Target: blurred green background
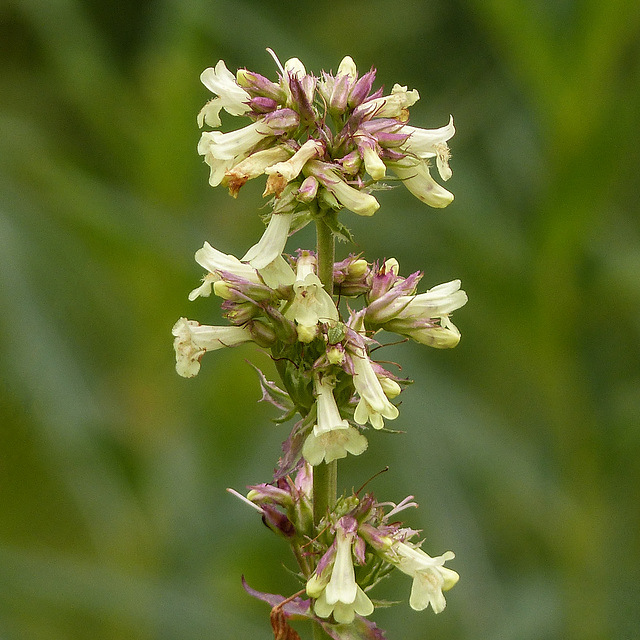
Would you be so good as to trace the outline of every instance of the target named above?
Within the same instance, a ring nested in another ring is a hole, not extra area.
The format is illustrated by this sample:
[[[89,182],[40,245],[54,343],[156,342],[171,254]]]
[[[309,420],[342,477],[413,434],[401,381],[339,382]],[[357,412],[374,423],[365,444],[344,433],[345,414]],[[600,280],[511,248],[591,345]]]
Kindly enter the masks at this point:
[[[446,353],[404,343],[386,354],[417,382],[403,393],[401,417],[393,425],[408,434],[372,436],[369,453],[341,465],[341,485],[356,487],[387,463],[392,468],[370,486],[381,499],[398,501],[411,492],[422,508],[406,514],[409,525],[424,529],[425,550],[435,555],[453,548],[461,577],[442,615],[412,612],[407,605],[410,581],[401,575],[382,585],[375,595],[405,602],[373,615],[391,639],[506,640],[627,640],[640,638],[640,227],[638,202],[640,154],[640,4],[635,0],[435,0],[426,2],[249,0],[0,0],[0,639],[5,640],[271,638],[267,606],[244,594],[240,574],[259,590],[292,593],[298,586],[281,565],[293,566],[286,547],[261,524],[256,514],[223,490],[268,480],[286,430],[259,400],[256,375],[245,361],[249,357],[274,374],[265,356],[249,346],[208,355],[198,378],[184,381],[175,374],[170,329],[181,314],[214,325],[220,315],[214,301],[185,298],[203,274],[192,255],[205,239],[228,253],[241,254],[258,238],[261,185],[248,184],[237,201],[207,185],[208,171],[195,151],[199,135],[194,116],[210,95],[198,80],[201,70],[223,58],[231,70],[244,66],[275,78],[268,45],[284,60],[297,55],[310,70],[333,69],[350,53],[362,71],[376,65],[379,85],[407,84],[422,94],[411,115],[415,126],[442,127],[453,112],[458,132],[452,141],[455,202],[445,211],[430,210],[400,188],[380,194],[382,207],[373,220],[344,214],[359,243],[338,253],[364,250],[368,259],[396,256],[404,273],[423,268],[425,288],[460,276],[471,301],[453,317],[464,337],[458,348]],[[306,230],[287,249],[313,242]]]

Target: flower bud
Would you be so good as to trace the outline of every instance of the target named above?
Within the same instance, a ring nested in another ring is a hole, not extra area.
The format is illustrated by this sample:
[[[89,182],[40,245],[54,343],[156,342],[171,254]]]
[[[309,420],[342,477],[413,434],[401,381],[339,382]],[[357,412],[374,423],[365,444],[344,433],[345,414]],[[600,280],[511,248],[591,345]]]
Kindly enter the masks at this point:
[[[294,129],[299,125],[300,119],[299,115],[294,110],[287,108],[282,108],[267,114],[266,114],[263,120],[256,124],[264,124],[273,135],[279,135],[283,133]]]
[[[273,82],[260,74],[243,69],[239,69],[236,74],[238,86],[248,90],[257,95],[269,98],[282,105],[286,100],[286,94],[279,84]]]
[[[369,72],[365,74],[359,79],[357,81],[351,90],[348,100],[349,107],[356,107],[362,103],[366,99],[370,92],[376,75],[376,71],[373,67]]]
[[[295,527],[288,517],[271,505],[264,505],[262,508],[263,512],[262,521],[271,530],[287,539],[290,539],[296,536],[296,531]]]
[[[276,340],[276,335],[273,329],[263,322],[256,320],[247,325],[250,330],[252,338],[258,345],[264,348],[272,347]]]
[[[296,197],[300,201],[304,203],[310,203],[316,198],[318,190],[318,181],[312,176],[308,176],[301,184]]]
[[[261,114],[268,113],[273,111],[277,109],[278,103],[271,98],[259,96],[251,99],[250,106],[254,112]]]
[[[342,166],[344,172],[349,175],[357,175],[360,170],[362,163],[362,159],[360,153],[357,151],[353,151],[343,157],[339,162]]]
[[[327,351],[327,359],[330,364],[340,366],[344,361],[345,357],[344,348],[340,345],[334,345],[329,349]]]

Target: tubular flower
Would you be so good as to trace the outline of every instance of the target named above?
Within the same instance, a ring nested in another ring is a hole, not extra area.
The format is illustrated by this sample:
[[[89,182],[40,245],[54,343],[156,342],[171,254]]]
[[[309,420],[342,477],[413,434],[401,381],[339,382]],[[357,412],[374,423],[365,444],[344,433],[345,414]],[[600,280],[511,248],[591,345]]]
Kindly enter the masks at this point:
[[[225,172],[224,176],[221,180],[221,184],[228,187],[230,195],[237,197],[239,190],[247,181],[263,174],[271,166],[286,160],[290,158],[290,152],[285,145],[280,145],[255,152]]]
[[[179,375],[189,378],[195,376],[199,372],[201,358],[208,351],[216,350],[225,347],[230,347],[256,340],[256,335],[252,327],[248,325],[240,327],[236,326],[215,326],[201,325],[197,322],[180,318],[173,327],[172,332],[174,338],[174,347],[176,355],[176,369]],[[267,326],[261,325],[266,330]]]
[[[317,375],[314,379],[314,387],[316,395],[316,404],[317,422],[305,442],[302,451],[303,457],[313,466],[320,464],[323,460],[327,463],[337,459],[346,457],[348,453],[359,455],[365,451],[368,445],[366,438],[350,425],[347,420],[341,417],[333,393],[335,382],[332,376],[324,376],[320,379]]]
[[[265,231],[259,241],[248,250],[241,260],[244,262],[248,262],[253,268],[258,270],[266,267],[282,254],[288,236],[293,215],[292,213],[273,213]]]
[[[397,542],[392,548],[389,558],[402,572],[412,577],[413,581],[409,604],[416,612],[427,608],[430,604],[436,614],[442,612],[447,604],[443,592],[452,588],[459,580],[458,573],[443,566],[446,561],[455,558],[454,552],[448,551],[440,556],[433,558],[420,549],[402,542]]]
[[[380,206],[377,200],[371,195],[358,190],[352,187],[344,181],[338,170],[329,164],[320,161],[312,160],[307,165],[309,174],[314,176],[344,207],[357,214],[363,216],[370,216],[374,214]]]
[[[226,133],[217,132],[203,132],[199,149],[199,154],[204,155],[203,150],[207,150],[214,159],[221,160],[230,160],[244,157],[265,138],[274,137],[297,127],[299,120],[298,114],[290,109],[282,109],[268,114],[261,119],[240,129]]]
[[[271,174],[279,174],[288,182],[297,177],[301,172],[306,162],[321,155],[324,150],[324,144],[315,140],[307,140],[293,156],[286,161],[277,163],[267,168],[264,173]]]
[[[408,91],[406,86],[395,84],[390,95],[382,97],[373,98],[360,104],[356,109],[354,113],[358,116],[382,118],[397,118],[403,116],[403,112],[419,100],[419,94],[416,89]]]
[[[399,131],[404,134],[408,134],[408,138],[401,147],[403,151],[416,157],[423,159],[435,157],[438,171],[442,179],[446,181],[451,177],[452,173],[448,164],[449,156],[450,156],[447,142],[455,133],[455,128],[453,122],[453,116],[450,116],[449,123],[443,127],[436,129],[423,129],[406,125]]]
[[[427,160],[415,159],[408,157],[404,158],[392,163],[387,164],[402,181],[404,185],[413,195],[426,204],[435,208],[444,208],[450,204],[454,198],[453,194],[446,190],[431,177]]]
[[[341,525],[343,517],[336,528],[335,549],[335,559],[332,567],[326,569],[331,571],[329,580],[318,579],[315,573],[307,584],[307,592],[309,596],[315,598],[314,611],[320,618],[327,618],[333,614],[335,621],[340,624],[349,624],[353,622],[355,615],[368,616],[373,612],[375,606],[356,582],[353,563],[352,550],[355,534]]]
[[[376,429],[382,429],[384,425],[383,417],[391,420],[396,419],[399,414],[398,408],[389,401],[378,378],[374,372],[373,367],[366,350],[359,350],[359,353],[353,353],[351,358],[354,371],[353,384],[360,398],[353,417],[357,423],[363,425],[368,421]]]
[[[349,363],[352,371],[354,388],[360,399],[355,410],[354,421],[362,426],[368,422],[376,429],[382,429],[384,425],[383,417],[391,420],[396,419],[399,414],[398,408],[390,402],[371,361],[368,354],[364,336],[363,337],[364,311],[352,315],[349,321],[351,331],[347,347],[349,355]],[[396,386],[385,384],[391,395],[395,396]],[[377,366],[380,370],[380,377],[387,377],[382,374],[382,367]]]
[[[193,301],[200,296],[207,297],[211,294],[212,287],[217,282],[224,279],[223,274],[228,273],[259,286],[262,282],[256,270],[251,266],[240,261],[234,256],[230,254],[225,254],[212,247],[208,242],[205,242],[202,248],[195,252],[195,261],[210,272],[203,279],[203,284],[192,291],[189,295],[189,300]]]
[[[243,115],[250,110],[249,102],[252,98],[243,88],[238,85],[234,76],[226,67],[224,61],[220,60],[214,68],[207,68],[200,76],[201,81],[210,91],[218,96],[207,103],[202,109],[198,115],[197,121],[200,128],[206,123],[210,126],[217,127],[221,125],[219,114],[222,108],[231,115],[238,116]]]
[[[436,286],[424,293],[411,296],[400,295],[391,304],[398,310],[389,320],[382,325],[386,330],[405,335],[420,343],[438,348],[450,348],[456,346],[460,339],[460,332],[448,317],[455,310],[465,305],[468,299],[466,292],[460,289],[461,283],[459,279]]]
[[[317,326],[319,322],[338,321],[339,317],[338,311],[332,297],[325,291],[323,285],[315,272],[316,258],[309,252],[301,252],[297,262],[296,279],[293,285],[295,297],[288,309],[284,313],[285,317],[296,322],[298,326],[299,339],[303,342],[309,342],[315,338],[317,333]]]

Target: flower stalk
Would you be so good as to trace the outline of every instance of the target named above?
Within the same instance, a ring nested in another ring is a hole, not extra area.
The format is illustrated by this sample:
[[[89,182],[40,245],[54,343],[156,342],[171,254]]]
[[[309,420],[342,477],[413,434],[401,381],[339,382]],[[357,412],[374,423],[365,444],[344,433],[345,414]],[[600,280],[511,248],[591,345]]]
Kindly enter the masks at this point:
[[[204,244],[194,257],[207,272],[188,298],[219,297],[227,326],[209,326],[181,317],[173,328],[177,373],[190,379],[199,373],[204,354],[226,347],[244,348],[251,343],[269,351],[280,380],[273,383],[258,369],[263,398],[281,411],[277,424],[294,421],[271,482],[250,486],[246,498],[232,491],[255,508],[265,525],[290,546],[303,590],[288,597],[260,593],[243,583],[248,593],[271,604],[271,623],[276,639],[299,639],[288,621],[292,616],[311,620],[315,640],[373,640],[384,636],[371,619],[377,603],[370,594],[378,582],[395,569],[412,578],[410,608],[440,613],[446,604],[443,593],[456,584],[459,574],[443,565],[455,555],[450,551],[432,558],[413,539],[420,533],[396,520],[397,513],[416,505],[411,496],[397,504],[377,501],[373,494],[339,493],[337,461],[366,453],[368,440],[401,415],[396,401],[407,382],[383,367],[374,357],[378,331],[392,332],[417,343],[441,349],[457,346],[461,335],[449,316],[468,301],[458,279],[418,293],[421,271],[402,277],[397,259],[371,263],[353,254],[336,262],[336,237],[350,242],[351,233],[339,218],[343,209],[360,216],[373,217],[381,205],[371,192],[374,185],[394,173],[411,193],[431,207],[444,208],[454,199],[428,172],[433,159],[442,181],[452,177],[448,142],[455,133],[452,117],[446,126],[431,130],[408,126],[409,108],[420,98],[417,90],[396,84],[389,95],[374,89],[375,68],[359,76],[354,60],[345,56],[335,74],[312,75],[296,57],[281,64],[270,50],[281,72],[277,82],[242,68],[234,75],[222,61],[202,74],[202,82],[214,95],[197,116],[199,126],[220,127],[221,113],[250,120],[230,132],[204,131],[197,148],[208,166],[210,186],[225,186],[234,199],[247,181],[267,176],[263,197],[270,198],[265,233],[240,259]],[[292,256],[284,252],[290,236],[313,220],[316,228],[316,251],[300,249]]]

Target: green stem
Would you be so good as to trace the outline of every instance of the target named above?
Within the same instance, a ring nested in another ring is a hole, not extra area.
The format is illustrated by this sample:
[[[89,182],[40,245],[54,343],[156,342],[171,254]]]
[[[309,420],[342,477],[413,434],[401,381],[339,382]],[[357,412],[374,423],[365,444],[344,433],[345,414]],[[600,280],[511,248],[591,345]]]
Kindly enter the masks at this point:
[[[333,270],[335,258],[335,239],[332,231],[322,218],[317,218],[316,223],[317,249],[317,256],[318,276],[323,284],[326,291],[333,296]]]
[[[327,464],[322,463],[314,468],[313,485],[313,501],[314,521],[317,526],[320,520],[335,503],[337,496],[337,460]],[[335,239],[332,231],[322,218],[317,218],[316,223],[317,251],[317,266],[318,276],[327,292],[331,295],[333,294],[333,270],[335,255]]]
[[[314,522],[317,526],[322,518],[335,504],[337,497],[337,459],[328,464],[322,463],[314,467],[313,480],[313,508]],[[319,217],[316,221],[317,247],[317,274],[327,292],[331,295],[333,294],[333,268],[335,257],[335,240],[332,232],[323,219]],[[313,624],[313,640],[327,640],[328,636],[319,624]]]

